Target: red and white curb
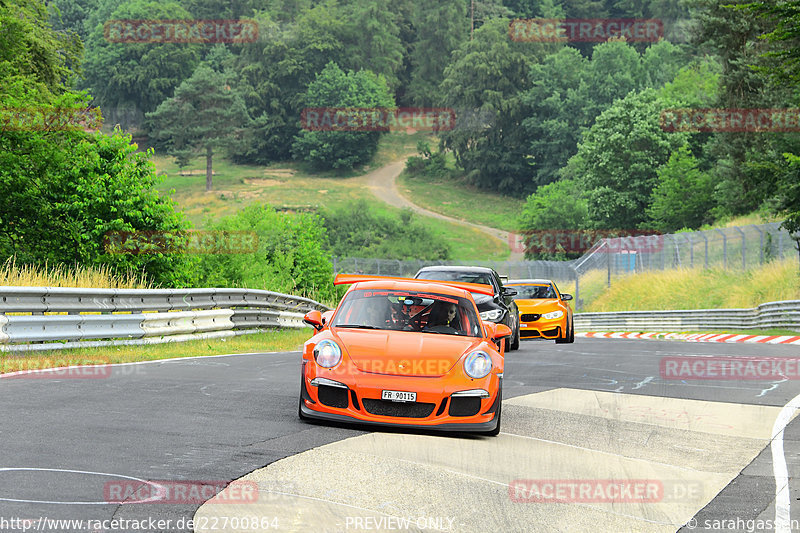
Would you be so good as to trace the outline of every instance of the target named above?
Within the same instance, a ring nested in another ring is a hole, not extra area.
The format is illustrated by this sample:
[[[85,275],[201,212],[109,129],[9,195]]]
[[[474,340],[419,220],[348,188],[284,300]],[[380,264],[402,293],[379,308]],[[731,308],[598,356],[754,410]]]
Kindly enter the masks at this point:
[[[576,337],[597,338],[628,339],[669,340],[679,340],[691,342],[711,342],[744,343],[785,344],[800,345],[800,336],[777,336],[734,334],[706,334],[700,333],[692,334],[668,332],[649,332],[645,333],[625,332],[582,332],[574,334]]]

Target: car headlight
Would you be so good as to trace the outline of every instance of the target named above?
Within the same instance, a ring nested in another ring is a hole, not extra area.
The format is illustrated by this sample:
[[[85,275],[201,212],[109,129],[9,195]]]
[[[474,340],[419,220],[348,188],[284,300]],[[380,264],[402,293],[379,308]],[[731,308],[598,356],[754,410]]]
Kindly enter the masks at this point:
[[[331,368],[337,365],[341,360],[342,353],[340,348],[337,343],[331,340],[325,339],[318,343],[314,349],[314,356],[317,364],[322,367],[327,368]]]
[[[485,320],[491,321],[496,320],[500,318],[502,314],[502,309],[493,309],[486,311],[480,312],[480,316],[482,320],[487,321]]]
[[[544,319],[556,319],[562,317],[564,313],[560,310],[556,310],[542,315]]]
[[[484,377],[489,374],[492,369],[492,362],[490,357],[486,352],[480,351],[473,351],[464,359],[464,370],[468,376],[474,379],[479,379]]]

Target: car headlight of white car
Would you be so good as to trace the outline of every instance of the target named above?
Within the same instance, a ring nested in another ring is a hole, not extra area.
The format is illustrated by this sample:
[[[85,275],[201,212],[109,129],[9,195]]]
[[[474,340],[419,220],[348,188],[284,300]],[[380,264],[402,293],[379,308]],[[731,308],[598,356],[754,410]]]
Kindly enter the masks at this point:
[[[544,318],[549,320],[561,318],[564,314],[562,310],[557,310],[555,311],[549,312],[542,315],[543,317]]]
[[[464,370],[468,376],[474,379],[479,379],[484,377],[490,373],[492,369],[492,362],[490,357],[486,352],[478,350],[470,353],[464,360]]]
[[[496,320],[500,318],[502,314],[502,309],[493,309],[486,311],[480,312],[480,316],[482,320],[487,321],[485,320],[491,321]]]
[[[337,343],[328,339],[324,339],[318,343],[314,349],[314,356],[317,364],[322,367],[327,368],[331,368],[337,365],[341,361],[342,355],[341,349]]]

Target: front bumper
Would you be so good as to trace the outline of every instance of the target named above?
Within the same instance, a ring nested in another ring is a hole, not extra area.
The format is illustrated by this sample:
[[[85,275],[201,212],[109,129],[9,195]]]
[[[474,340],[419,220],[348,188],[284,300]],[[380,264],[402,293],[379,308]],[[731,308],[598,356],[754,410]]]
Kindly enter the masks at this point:
[[[563,336],[563,332],[566,331],[565,324],[566,326],[565,318],[561,318],[548,320],[541,318],[535,321],[527,322],[520,322],[520,338],[543,338],[552,340]]]
[[[378,374],[363,372],[347,376],[337,375],[312,363],[304,363],[303,369],[300,413],[310,418],[351,423],[430,429],[449,431],[490,431],[496,428],[502,378],[500,374],[494,372],[479,380],[458,379],[454,376],[424,377]],[[381,390],[405,391],[417,393],[416,402],[393,402],[381,399]],[[484,398],[476,396],[460,396],[456,393],[480,388],[488,393]],[[338,385],[331,385],[327,380],[331,380]],[[316,379],[317,387],[311,383]]]

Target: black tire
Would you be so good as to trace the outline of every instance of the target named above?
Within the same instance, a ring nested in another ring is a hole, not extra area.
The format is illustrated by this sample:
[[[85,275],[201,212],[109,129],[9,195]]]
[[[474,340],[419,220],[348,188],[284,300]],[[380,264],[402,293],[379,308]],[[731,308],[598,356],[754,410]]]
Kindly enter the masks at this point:
[[[515,333],[516,334],[512,334],[512,340],[510,344],[509,351],[519,350],[520,346],[520,332],[519,327],[517,327]]]
[[[304,376],[301,370],[301,380],[300,395],[298,409],[298,418],[303,421],[307,421],[310,419],[305,415],[304,415],[302,411],[302,407],[304,403],[303,397],[304,387]]]
[[[496,414],[497,423],[496,428],[492,430],[485,433],[485,435],[490,436],[495,436],[499,435],[501,426],[502,404],[502,387],[498,393],[499,395],[499,401],[497,415]]]
[[[570,339],[570,335],[569,331],[563,333],[565,334],[555,339],[555,343],[558,344],[563,344],[571,342]],[[569,327],[568,323],[566,327]]]
[[[574,343],[575,337],[574,326],[574,322],[571,322],[570,325],[569,343]]]

